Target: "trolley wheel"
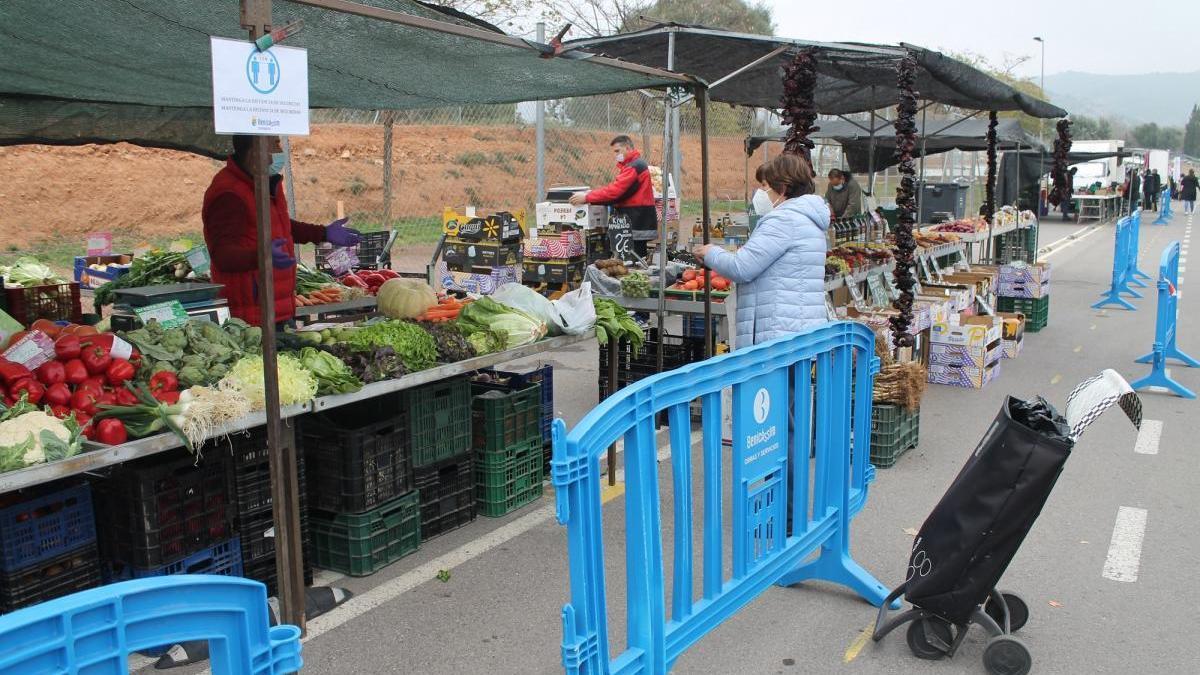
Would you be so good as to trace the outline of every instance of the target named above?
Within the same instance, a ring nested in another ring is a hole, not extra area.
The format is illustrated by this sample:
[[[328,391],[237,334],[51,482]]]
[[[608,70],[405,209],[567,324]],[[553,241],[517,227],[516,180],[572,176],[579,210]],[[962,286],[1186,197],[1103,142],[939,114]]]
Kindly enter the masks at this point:
[[[1027,623],[1029,616],[1029,609],[1027,603],[1019,596],[1013,593],[1002,592],[1001,596],[1008,608],[1010,623],[1010,632],[1017,632]],[[994,620],[1003,630],[1003,610],[989,597],[983,608],[986,614]]]
[[[906,637],[908,646],[915,657],[926,660],[939,660],[946,657],[954,641],[951,624],[939,618],[924,618],[913,621],[908,627]]]
[[[1026,675],[1032,671],[1032,657],[1028,649],[1019,638],[1009,635],[994,636],[988,643],[983,654],[983,664],[989,675]]]

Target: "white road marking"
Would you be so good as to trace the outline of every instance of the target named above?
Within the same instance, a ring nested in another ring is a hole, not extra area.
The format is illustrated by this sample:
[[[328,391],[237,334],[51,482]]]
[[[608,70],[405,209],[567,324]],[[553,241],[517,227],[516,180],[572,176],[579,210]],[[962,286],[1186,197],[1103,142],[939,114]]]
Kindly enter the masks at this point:
[[[1099,230],[1098,226],[1089,226],[1074,233],[1047,246],[1048,251],[1040,257],[1043,260],[1075,244]],[[1060,246],[1060,242],[1065,242]]]
[[[1145,419],[1143,422],[1137,438],[1136,444],[1134,449],[1135,453],[1141,454],[1154,455],[1158,454],[1163,425],[1162,421]]]
[[[1180,265],[1178,269],[1178,273],[1182,273],[1186,272],[1186,266],[1182,265]]]
[[[1104,578],[1120,582],[1137,582],[1141,552],[1148,514],[1146,510],[1141,508],[1121,506],[1118,511],[1110,545],[1102,574]]]

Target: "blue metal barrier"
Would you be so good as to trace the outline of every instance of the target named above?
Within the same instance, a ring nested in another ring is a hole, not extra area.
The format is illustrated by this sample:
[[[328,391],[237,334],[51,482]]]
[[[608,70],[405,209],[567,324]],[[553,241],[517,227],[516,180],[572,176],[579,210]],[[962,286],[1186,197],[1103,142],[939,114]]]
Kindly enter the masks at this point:
[[[1190,367],[1200,367],[1200,363],[1180,350],[1176,345],[1177,334],[1178,296],[1177,292],[1180,244],[1177,240],[1169,244],[1163,252],[1160,264],[1160,275],[1158,281],[1158,300],[1154,343],[1152,352],[1140,358],[1135,362],[1152,364],[1152,371],[1148,376],[1131,384],[1135,390],[1153,386],[1164,387],[1182,397],[1190,399],[1196,398],[1196,394],[1169,377],[1166,372],[1167,359],[1175,359]]]
[[[869,464],[873,375],[880,369],[872,331],[857,322],[837,322],[654,376],[624,389],[597,406],[568,434],[562,420],[554,421],[552,470],[559,522],[567,527],[571,601],[563,607],[563,663],[567,673],[642,673],[664,675],[684,651],[773,584],[790,585],[815,578],[845,585],[877,606],[889,591],[849,556],[849,520],[864,507],[875,468]],[[624,438],[627,646],[610,662],[599,458],[619,438]],[[668,411],[672,474],[674,537],[671,606],[667,607],[654,420],[659,411]],[[693,593],[693,455],[689,404],[701,400],[702,516],[701,597]],[[732,386],[732,486],[722,487],[722,390]],[[732,576],[724,577],[723,512],[732,498]]]
[[[122,582],[69,595],[0,616],[0,675],[27,675],[31,673],[86,673],[90,675],[125,675],[129,672],[127,654],[152,647],[194,640],[209,640],[212,673],[219,675],[272,675],[297,672],[302,666],[299,628],[288,625],[270,627],[265,586],[258,582],[233,577],[204,575],[175,575]]]
[[[1173,212],[1171,208],[1171,197],[1169,187],[1165,187],[1162,191],[1160,198],[1160,208],[1159,217],[1152,223],[1155,225],[1167,225],[1173,216]]]
[[[1111,288],[1103,294],[1103,299],[1091,306],[1094,310],[1113,304],[1129,310],[1137,309],[1121,295],[1128,295],[1135,298],[1144,297],[1128,287],[1132,274],[1131,267],[1136,267],[1136,263],[1130,266],[1131,247],[1134,247],[1132,255],[1136,258],[1136,249],[1133,241],[1135,216],[1125,216],[1118,220],[1114,229],[1114,251]]]
[[[1131,216],[1132,222],[1132,233],[1131,238],[1132,242],[1127,252],[1128,256],[1127,262],[1129,269],[1128,281],[1139,287],[1145,288],[1149,286],[1141,280],[1153,279],[1150,276],[1140,270],[1138,266],[1139,262],[1140,248],[1140,237],[1141,211],[1139,210]]]

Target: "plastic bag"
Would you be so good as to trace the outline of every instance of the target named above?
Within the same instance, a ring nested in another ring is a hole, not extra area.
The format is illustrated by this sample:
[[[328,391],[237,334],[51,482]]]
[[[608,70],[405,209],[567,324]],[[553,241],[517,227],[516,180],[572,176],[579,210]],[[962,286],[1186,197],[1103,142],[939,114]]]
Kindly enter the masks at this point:
[[[584,281],[578,289],[565,294],[557,300],[552,301],[552,306],[556,309],[563,332],[569,335],[579,335],[590,329],[596,322],[596,314],[592,296],[590,283]]]
[[[519,309],[544,322],[547,326],[550,335],[561,335],[564,331],[564,326],[558,311],[552,302],[540,294],[530,288],[518,283],[507,283],[500,286],[490,297],[495,301],[505,305]]]

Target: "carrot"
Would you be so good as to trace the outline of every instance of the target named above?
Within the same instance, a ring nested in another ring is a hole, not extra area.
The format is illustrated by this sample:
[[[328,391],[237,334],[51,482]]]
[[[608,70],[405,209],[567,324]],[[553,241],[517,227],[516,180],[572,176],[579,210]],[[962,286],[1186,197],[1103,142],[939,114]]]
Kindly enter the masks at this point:
[[[298,306],[307,306],[308,304],[307,300],[302,295],[295,295],[295,304]]]

